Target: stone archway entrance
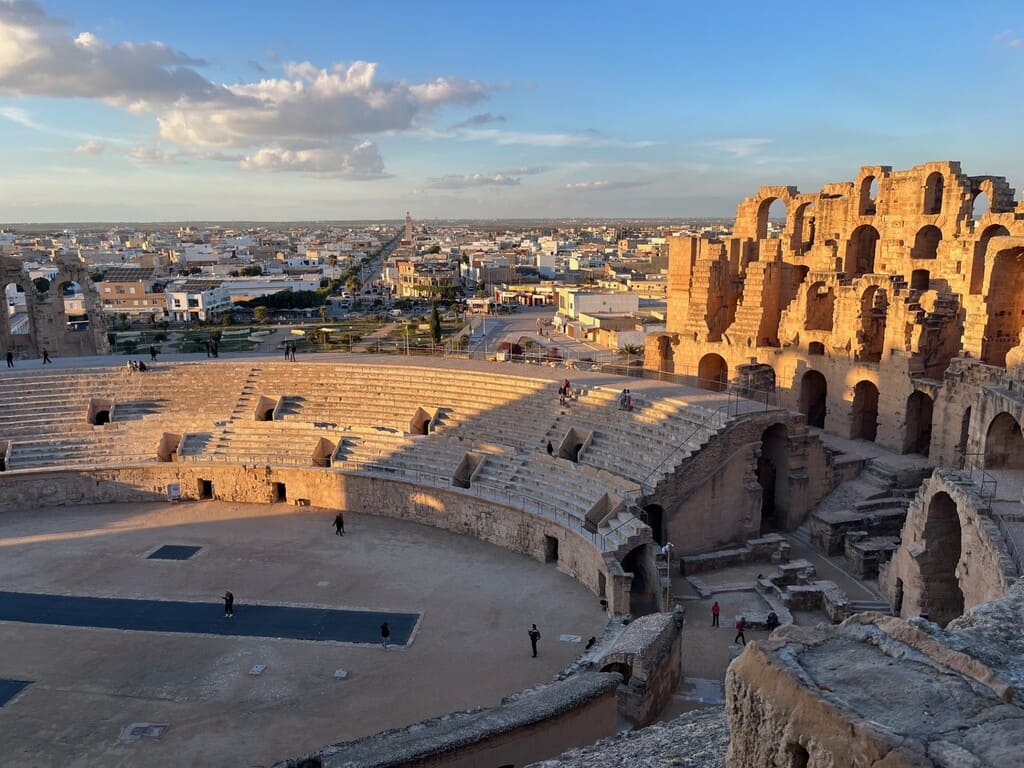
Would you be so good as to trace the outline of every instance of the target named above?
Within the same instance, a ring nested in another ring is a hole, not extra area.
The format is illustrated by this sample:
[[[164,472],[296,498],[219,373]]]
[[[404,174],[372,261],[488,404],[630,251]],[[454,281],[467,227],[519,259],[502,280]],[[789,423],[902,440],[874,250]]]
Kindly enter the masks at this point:
[[[990,424],[986,434],[985,445],[985,468],[990,469],[1024,469],[1024,438],[1020,425],[1014,417],[1008,413],[1002,412],[995,417]]]
[[[659,610],[656,592],[658,587],[656,568],[654,564],[653,555],[649,550],[649,546],[645,544],[637,547],[628,553],[622,561],[622,567],[625,572],[633,574],[630,589],[630,613],[636,616],[646,615]]]
[[[698,385],[702,388],[714,391],[721,391],[725,389],[728,381],[728,365],[724,358],[720,355],[712,353],[704,356],[700,359],[698,366]]]
[[[928,457],[931,439],[933,406],[932,398],[922,391],[915,391],[908,397],[906,411],[906,427],[903,444],[903,453],[914,453]]]
[[[851,421],[850,438],[855,439],[861,439],[874,442],[877,435],[878,411],[879,392],[877,387],[872,381],[862,380],[855,386],[853,404],[851,414]]]
[[[827,393],[828,385],[825,376],[818,371],[810,370],[805,372],[801,380],[799,409],[806,417],[807,425],[824,429],[827,409]]]
[[[964,612],[964,596],[959,584],[957,570],[961,555],[961,526],[956,504],[948,494],[941,492],[933,496],[928,508],[923,534],[924,549],[920,561],[920,571],[922,586],[920,609],[931,620],[943,626]]]
[[[785,424],[778,423],[771,426],[762,433],[760,453],[757,460],[757,478],[762,490],[761,519],[761,533],[788,529],[789,501],[788,484],[789,468],[788,445],[788,430]]]
[[[660,545],[665,545],[664,526],[664,510],[662,506],[658,504],[648,504],[643,509],[646,519],[647,524],[651,529],[654,540]]]

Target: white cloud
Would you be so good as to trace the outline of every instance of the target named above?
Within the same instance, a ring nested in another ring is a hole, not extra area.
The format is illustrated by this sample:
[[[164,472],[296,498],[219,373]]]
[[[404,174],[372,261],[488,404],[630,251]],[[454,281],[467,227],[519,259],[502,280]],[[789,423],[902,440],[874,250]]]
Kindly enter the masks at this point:
[[[603,180],[589,181],[569,183],[565,184],[565,189],[571,191],[605,191],[630,188],[643,186],[649,182],[634,180],[636,181],[622,180],[617,181]]]
[[[1007,29],[994,36],[993,37],[993,41],[1006,47],[1013,48],[1018,48],[1022,46],[1022,41],[1020,37],[1019,38],[1015,29]]]
[[[506,122],[507,118],[505,115],[487,112],[473,115],[463,120],[452,125],[449,129],[454,130],[496,123],[501,123]]]
[[[519,145],[549,148],[561,148],[574,147],[638,149],[656,146],[658,142],[646,140],[631,141],[604,137],[593,132],[537,132],[505,131],[498,129],[469,129],[456,134],[466,139],[492,141],[500,145]]]
[[[45,131],[46,127],[34,120],[27,111],[19,107],[5,106],[0,108],[0,117],[28,128]]]
[[[365,140],[347,149],[339,147],[293,150],[276,147],[264,147],[242,159],[240,165],[243,169],[268,172],[302,172],[358,179],[381,178],[385,176],[383,162],[376,143]]]
[[[745,158],[751,156],[764,146],[770,144],[773,140],[764,138],[734,138],[730,139],[723,139],[700,142],[698,145],[712,150],[731,155],[735,158]]]
[[[105,142],[95,139],[90,139],[74,148],[73,153],[91,156],[97,156],[104,153],[108,147]]]
[[[163,150],[158,147],[137,145],[133,147],[126,153],[126,157],[140,164],[149,165],[161,165],[172,164],[177,161],[177,157]]]
[[[498,173],[488,174],[475,173],[466,175],[449,175],[431,180],[430,187],[440,189],[462,189],[493,186],[516,186],[520,184],[519,178]]]

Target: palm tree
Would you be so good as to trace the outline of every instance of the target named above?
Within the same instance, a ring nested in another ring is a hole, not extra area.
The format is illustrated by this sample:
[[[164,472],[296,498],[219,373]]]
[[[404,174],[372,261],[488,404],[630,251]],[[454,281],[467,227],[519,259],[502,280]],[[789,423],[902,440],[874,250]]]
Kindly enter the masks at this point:
[[[626,344],[619,349],[619,354],[626,356],[638,356],[642,354],[643,350],[635,344]]]

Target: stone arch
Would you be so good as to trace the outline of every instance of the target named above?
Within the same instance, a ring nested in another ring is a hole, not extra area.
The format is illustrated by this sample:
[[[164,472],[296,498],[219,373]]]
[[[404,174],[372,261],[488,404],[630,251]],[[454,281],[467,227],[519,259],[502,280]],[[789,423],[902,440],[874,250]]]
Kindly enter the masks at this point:
[[[924,189],[922,212],[925,215],[935,215],[941,213],[943,193],[944,191],[944,180],[943,176],[940,172],[936,171],[930,174],[926,179]]]
[[[788,480],[789,475],[788,428],[784,423],[776,423],[764,430],[761,436],[761,444],[756,466],[757,479],[762,489],[761,518],[761,531],[788,530],[790,504]]]
[[[878,416],[879,390],[873,382],[863,379],[854,386],[854,394],[851,412],[851,419],[850,438],[855,439],[861,439],[874,442],[877,436]]]
[[[808,356],[820,356],[825,354],[825,348],[824,343],[817,341],[813,341],[808,343]]]
[[[986,253],[990,240],[994,237],[1010,236],[1010,231],[1003,225],[990,225],[982,231],[976,243],[974,248],[971,266],[969,293],[973,295],[980,295],[983,290],[986,261]]]
[[[824,428],[827,412],[827,395],[828,385],[827,380],[823,374],[816,370],[808,370],[802,375],[800,388],[799,411],[805,415],[807,424],[815,427]]]
[[[794,212],[793,243],[793,250],[798,254],[807,253],[814,245],[816,233],[815,206],[813,202],[804,202],[799,205]]]
[[[1024,248],[1014,248],[1001,251],[995,256],[988,285],[987,306],[987,320],[983,338],[981,360],[991,365],[1005,366],[1007,352],[1020,343],[1020,335],[1024,327]]]
[[[657,351],[657,370],[666,373],[674,373],[675,369],[674,359],[673,336],[666,334],[661,334],[656,337]]]
[[[870,225],[861,225],[854,229],[847,243],[845,263],[844,270],[848,276],[857,276],[874,273],[877,247],[880,236],[878,230]]]
[[[990,211],[991,207],[991,201],[988,192],[983,188],[976,191],[972,198],[971,204],[972,210],[972,219],[976,221],[980,220],[984,215]]]
[[[615,672],[621,675],[623,679],[622,684],[626,685],[628,684],[632,674],[632,669],[627,663],[620,661],[608,663],[599,670],[603,673],[608,672]]]
[[[871,285],[865,291],[861,299],[861,328],[858,334],[859,346],[856,358],[864,362],[880,362],[883,353],[888,309],[888,299],[886,290],[876,285]]]
[[[633,575],[630,587],[630,612],[635,616],[645,615],[658,610],[657,600],[658,582],[657,570],[653,560],[653,554],[648,544],[642,544],[629,552],[623,559],[621,564],[624,571]]]
[[[698,384],[701,388],[713,391],[721,391],[725,389],[728,381],[728,364],[722,356],[714,353],[710,353],[703,356],[698,363]]]
[[[807,291],[805,322],[805,330],[816,330],[831,331],[833,327],[835,296],[834,287],[820,281],[810,286]]]
[[[984,455],[986,469],[1024,469],[1024,435],[1018,422],[1012,415],[1006,412],[1001,412],[992,419],[986,433]]]
[[[929,395],[921,391],[913,391],[907,399],[905,429],[902,453],[915,453],[925,456],[929,456],[932,429],[933,401]]]
[[[858,211],[859,215],[864,216],[876,215],[877,209],[878,179],[873,175],[867,175],[861,182],[859,198]]]
[[[914,244],[911,251],[911,259],[936,259],[938,256],[938,249],[942,239],[942,233],[940,229],[933,225],[926,225],[919,230],[916,234]]]
[[[774,203],[779,202],[783,207],[786,213],[786,218],[788,222],[788,206],[787,201],[777,196],[772,196],[762,199],[757,209],[756,230],[756,236],[758,240],[768,238],[768,227],[771,209]]]
[[[922,537],[923,550],[920,560],[920,571],[922,587],[919,610],[931,620],[943,626],[964,612],[964,597],[957,574],[962,549],[960,520],[956,503],[946,492],[939,492],[933,496],[928,506]]]
[[[32,332],[31,314],[29,310],[29,296],[25,291],[22,283],[11,281],[4,286],[5,318],[8,324],[10,336],[30,336]]]

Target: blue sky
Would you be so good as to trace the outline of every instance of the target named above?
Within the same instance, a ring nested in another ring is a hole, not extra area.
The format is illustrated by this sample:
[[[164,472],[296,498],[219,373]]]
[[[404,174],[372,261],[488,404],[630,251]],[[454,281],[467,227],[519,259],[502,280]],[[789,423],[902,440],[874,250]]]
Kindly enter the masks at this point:
[[[763,184],[792,184],[806,190],[854,177],[861,164],[884,164],[902,168],[930,160],[957,159],[969,174],[1004,174],[1015,188],[1024,187],[1024,4],[1020,0],[838,3],[578,2],[511,3],[187,2],[168,3],[0,0],[0,221],[360,218],[434,217],[731,216],[737,202]]]

